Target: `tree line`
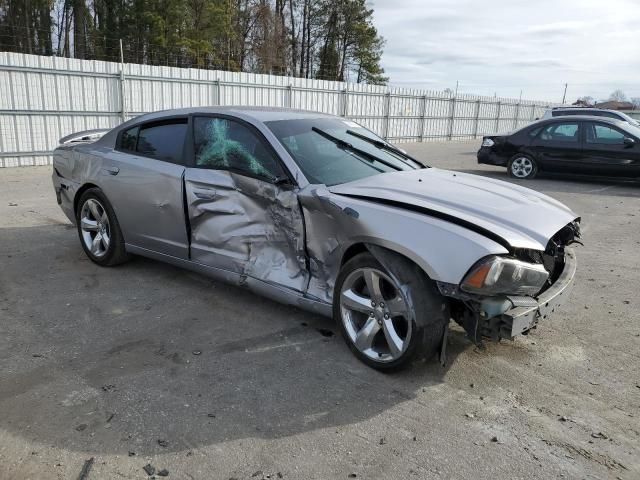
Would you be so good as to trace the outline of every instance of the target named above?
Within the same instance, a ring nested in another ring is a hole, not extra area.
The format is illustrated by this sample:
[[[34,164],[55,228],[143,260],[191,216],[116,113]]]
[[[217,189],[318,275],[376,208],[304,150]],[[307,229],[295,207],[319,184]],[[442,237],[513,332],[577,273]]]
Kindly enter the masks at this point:
[[[372,22],[373,11],[367,4],[367,0],[0,0],[0,50],[86,59],[121,61],[121,39],[124,62],[274,74],[363,83],[384,84],[388,81],[380,62],[384,42]]]

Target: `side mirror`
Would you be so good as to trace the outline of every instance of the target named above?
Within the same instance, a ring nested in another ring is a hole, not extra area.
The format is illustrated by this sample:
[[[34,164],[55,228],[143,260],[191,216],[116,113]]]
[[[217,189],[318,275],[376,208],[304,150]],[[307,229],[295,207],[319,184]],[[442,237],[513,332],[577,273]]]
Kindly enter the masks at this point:
[[[625,137],[623,141],[624,145],[627,147],[632,147],[636,142],[633,138],[627,137]]]

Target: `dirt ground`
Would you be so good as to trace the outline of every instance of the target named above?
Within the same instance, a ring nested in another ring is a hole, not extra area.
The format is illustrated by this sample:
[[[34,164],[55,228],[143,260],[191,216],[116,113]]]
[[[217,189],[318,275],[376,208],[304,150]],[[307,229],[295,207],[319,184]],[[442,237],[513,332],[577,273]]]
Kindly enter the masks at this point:
[[[121,267],[106,269],[94,265],[84,256],[76,233],[56,205],[48,166],[0,170],[0,479],[78,478],[86,460],[94,459],[88,478],[149,478],[143,468],[148,464],[176,479],[425,479],[549,479],[640,478],[640,184],[552,178],[523,182],[566,203],[583,217],[584,247],[578,247],[578,271],[570,301],[530,335],[477,350],[455,329],[450,337],[448,366],[419,363],[398,374],[381,374],[363,365],[350,353],[330,321],[161,263],[139,258]],[[407,144],[403,147],[434,165],[508,180],[503,169],[476,165],[477,142]]]

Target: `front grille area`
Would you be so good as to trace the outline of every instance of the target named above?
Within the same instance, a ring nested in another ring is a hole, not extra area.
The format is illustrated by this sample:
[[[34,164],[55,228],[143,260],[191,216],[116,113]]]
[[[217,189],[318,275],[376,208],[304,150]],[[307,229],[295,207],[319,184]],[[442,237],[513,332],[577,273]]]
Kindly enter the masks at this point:
[[[538,294],[542,293],[557,280],[564,268],[565,256],[565,248],[574,243],[579,243],[580,233],[580,229],[579,218],[559,230],[549,241],[544,252],[527,249],[516,249],[513,254],[520,260],[532,263],[543,264],[549,275],[547,283]]]

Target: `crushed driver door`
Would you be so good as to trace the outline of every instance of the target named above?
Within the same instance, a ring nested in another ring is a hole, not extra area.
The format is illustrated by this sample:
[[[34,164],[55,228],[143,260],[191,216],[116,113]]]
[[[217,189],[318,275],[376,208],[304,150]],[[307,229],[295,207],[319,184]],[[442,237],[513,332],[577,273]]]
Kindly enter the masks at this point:
[[[249,277],[304,292],[308,278],[304,245],[304,223],[295,188],[282,180],[288,178],[276,155],[257,130],[245,123],[225,117],[202,116],[193,118],[195,166],[185,169],[185,190],[190,229],[190,257],[195,262],[239,274],[241,283]]]

